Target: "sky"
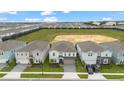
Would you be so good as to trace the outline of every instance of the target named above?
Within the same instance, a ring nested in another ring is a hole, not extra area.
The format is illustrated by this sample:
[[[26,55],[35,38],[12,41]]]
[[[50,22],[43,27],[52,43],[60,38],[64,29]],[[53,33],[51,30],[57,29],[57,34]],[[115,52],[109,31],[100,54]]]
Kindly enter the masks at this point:
[[[0,22],[76,22],[93,21],[124,21],[124,11],[10,11],[4,12],[0,11]]]

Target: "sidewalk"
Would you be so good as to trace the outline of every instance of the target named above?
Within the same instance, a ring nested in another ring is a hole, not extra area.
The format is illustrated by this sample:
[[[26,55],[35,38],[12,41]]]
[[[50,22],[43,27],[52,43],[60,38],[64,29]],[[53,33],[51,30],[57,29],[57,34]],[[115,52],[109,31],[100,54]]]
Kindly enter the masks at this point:
[[[95,73],[92,75],[88,75],[88,79],[91,80],[108,80],[101,74],[103,73]]]
[[[15,73],[13,73],[9,73],[1,78],[6,79],[19,79],[22,71],[29,65],[21,65],[19,64],[15,66],[15,67],[10,71]],[[14,72],[18,72],[16,73]]]

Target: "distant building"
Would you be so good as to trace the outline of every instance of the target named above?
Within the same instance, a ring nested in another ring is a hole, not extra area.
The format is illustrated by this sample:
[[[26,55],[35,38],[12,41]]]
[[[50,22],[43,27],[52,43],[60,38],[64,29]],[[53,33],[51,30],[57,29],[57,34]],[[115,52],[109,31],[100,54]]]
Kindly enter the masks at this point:
[[[94,25],[99,26],[100,24],[100,22],[97,22],[95,21],[91,23]]]
[[[108,26],[115,26],[116,24],[116,22],[107,22],[103,25]]]
[[[0,42],[0,63],[7,63],[12,61],[15,57],[15,52],[16,50],[21,48],[25,46],[26,44],[26,43],[22,41],[12,40],[7,40],[9,41]]]

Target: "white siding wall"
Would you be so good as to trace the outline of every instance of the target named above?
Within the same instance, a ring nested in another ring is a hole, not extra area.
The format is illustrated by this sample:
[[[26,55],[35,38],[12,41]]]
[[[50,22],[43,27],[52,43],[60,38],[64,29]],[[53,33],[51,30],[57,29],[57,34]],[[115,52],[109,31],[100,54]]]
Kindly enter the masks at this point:
[[[101,57],[112,57],[112,52],[108,51],[103,51],[105,52],[101,52]]]
[[[56,63],[59,63],[59,59],[58,61],[59,56],[59,52],[58,52],[54,50],[55,51],[49,51],[49,59],[52,60],[50,59],[56,60]],[[52,55],[55,54],[54,56]]]
[[[15,52],[16,63],[23,64],[30,64],[29,57],[29,53],[27,52]]]
[[[82,51],[81,59],[84,60],[85,63],[88,64],[96,64],[96,62],[98,54],[90,51],[91,52],[85,52],[87,53],[83,52]],[[88,56],[89,53],[92,53],[92,56]]]
[[[81,60],[82,61],[83,61],[87,64],[96,64],[96,62],[98,54],[91,51],[87,52],[85,52],[81,51],[81,49],[77,44],[76,48],[77,46],[77,49],[79,56]],[[88,53],[92,53],[92,56],[88,56]]]

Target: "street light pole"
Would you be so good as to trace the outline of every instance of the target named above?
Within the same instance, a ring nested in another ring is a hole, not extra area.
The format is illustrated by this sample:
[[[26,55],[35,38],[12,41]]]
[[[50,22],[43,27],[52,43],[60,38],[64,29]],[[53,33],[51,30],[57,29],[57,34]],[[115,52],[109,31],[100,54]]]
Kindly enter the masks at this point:
[[[42,64],[42,76],[43,74],[43,62]]]

